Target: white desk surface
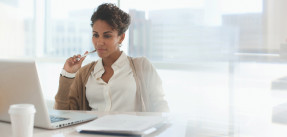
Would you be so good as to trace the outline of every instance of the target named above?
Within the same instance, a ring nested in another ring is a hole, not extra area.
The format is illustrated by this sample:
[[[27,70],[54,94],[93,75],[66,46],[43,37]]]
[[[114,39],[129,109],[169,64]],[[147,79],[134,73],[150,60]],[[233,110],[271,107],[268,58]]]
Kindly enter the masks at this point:
[[[235,112],[230,113],[227,115],[223,114],[217,119],[210,119],[204,115],[192,114],[176,114],[172,113],[164,114],[163,115],[170,115],[171,117],[169,125],[165,126],[153,133],[146,137],[155,137],[153,136],[162,137],[287,137],[287,124],[275,122],[272,118],[272,113],[260,113],[263,115],[250,114]],[[107,135],[84,134],[79,133],[75,130],[78,125],[72,126],[54,130],[49,130],[37,128],[34,128],[34,132],[33,137],[92,137],[90,136],[96,137],[100,136],[107,137],[111,137]],[[10,123],[0,122],[0,137],[12,137],[11,125]],[[95,113],[100,117],[106,115],[119,114],[121,113],[112,113],[90,112],[84,112],[87,113]],[[123,114],[144,115],[161,115],[160,113],[125,113]],[[215,115],[219,110],[215,110],[213,114],[207,114],[210,115]],[[284,122],[284,118],[282,121]],[[287,115],[284,116],[287,117]]]

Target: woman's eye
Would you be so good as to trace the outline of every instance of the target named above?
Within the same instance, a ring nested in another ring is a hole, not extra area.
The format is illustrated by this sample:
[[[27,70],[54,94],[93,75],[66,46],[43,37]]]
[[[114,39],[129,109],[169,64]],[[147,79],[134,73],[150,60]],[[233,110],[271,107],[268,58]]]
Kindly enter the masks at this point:
[[[104,35],[105,38],[110,38],[112,36],[108,35]]]
[[[97,38],[98,36],[98,34],[92,34],[94,35],[92,36]]]

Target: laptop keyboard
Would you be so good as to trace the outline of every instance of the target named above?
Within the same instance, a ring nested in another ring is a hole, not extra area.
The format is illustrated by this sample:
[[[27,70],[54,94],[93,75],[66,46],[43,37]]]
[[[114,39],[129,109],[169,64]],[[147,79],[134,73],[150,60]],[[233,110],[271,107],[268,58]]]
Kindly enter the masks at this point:
[[[51,124],[52,123],[66,120],[69,118],[57,117],[59,116],[52,116],[50,115]]]

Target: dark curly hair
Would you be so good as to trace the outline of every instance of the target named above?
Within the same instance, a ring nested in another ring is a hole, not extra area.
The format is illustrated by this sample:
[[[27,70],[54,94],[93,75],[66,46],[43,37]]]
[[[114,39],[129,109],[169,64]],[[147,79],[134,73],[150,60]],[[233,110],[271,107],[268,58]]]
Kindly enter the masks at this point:
[[[105,4],[101,4],[93,14],[91,18],[91,26],[93,27],[94,22],[100,19],[101,20],[105,21],[114,29],[118,31],[118,35],[125,33],[129,26],[131,21],[131,19],[130,15],[123,11],[115,5],[110,3],[103,3]]]

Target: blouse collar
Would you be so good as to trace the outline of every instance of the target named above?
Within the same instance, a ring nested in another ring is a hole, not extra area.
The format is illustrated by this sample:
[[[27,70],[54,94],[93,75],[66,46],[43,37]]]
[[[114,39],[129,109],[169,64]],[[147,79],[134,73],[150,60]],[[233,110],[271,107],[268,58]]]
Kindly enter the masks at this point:
[[[121,67],[126,63],[127,59],[127,56],[123,51],[120,56],[112,65],[112,67],[114,70],[119,68]],[[102,74],[100,74],[97,72],[103,71],[102,73],[104,72],[104,70],[102,58],[99,58],[97,64],[96,62],[96,66],[94,68],[94,72],[93,70],[92,74],[94,77],[96,73],[97,75],[97,73],[101,76]],[[98,77],[99,77],[99,76],[95,76]]]

